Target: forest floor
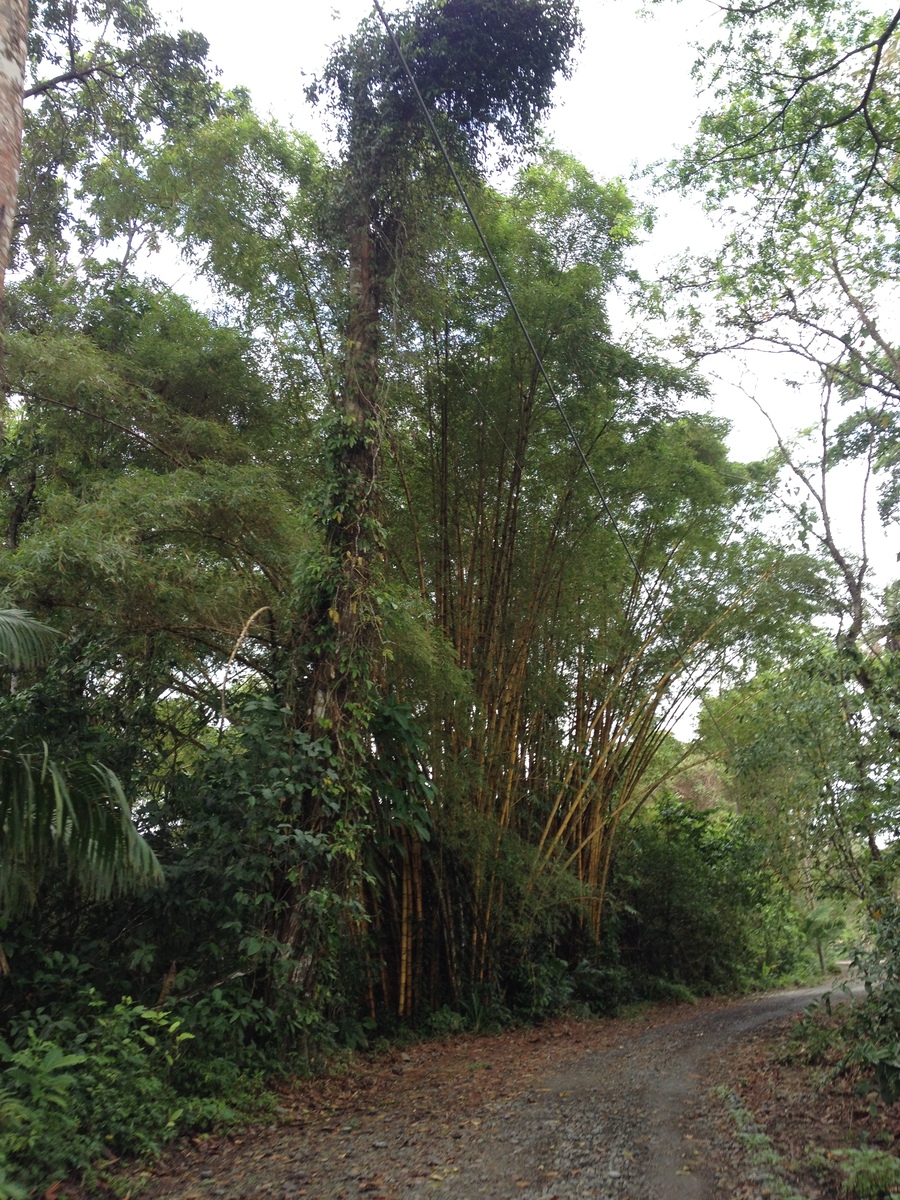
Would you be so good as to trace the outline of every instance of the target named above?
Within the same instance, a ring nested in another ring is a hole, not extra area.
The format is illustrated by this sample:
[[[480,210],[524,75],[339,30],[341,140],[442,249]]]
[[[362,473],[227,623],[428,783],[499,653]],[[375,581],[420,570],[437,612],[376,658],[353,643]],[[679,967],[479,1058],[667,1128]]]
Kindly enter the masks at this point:
[[[510,1030],[491,1036],[460,1035],[356,1060],[347,1075],[283,1091],[274,1126],[228,1137],[201,1136],[172,1147],[153,1169],[118,1181],[116,1190],[151,1200],[414,1200],[422,1197],[475,1200],[701,1200],[807,1197],[834,1200],[841,1195],[840,1148],[867,1142],[890,1150],[900,1136],[900,1106],[886,1107],[854,1091],[849,1080],[829,1081],[827,1070],[794,1064],[784,1050],[800,1012],[823,991],[821,987],[739,1000],[704,1000],[694,1005],[649,1007],[631,1016],[600,1020],[555,1019],[535,1028]]]

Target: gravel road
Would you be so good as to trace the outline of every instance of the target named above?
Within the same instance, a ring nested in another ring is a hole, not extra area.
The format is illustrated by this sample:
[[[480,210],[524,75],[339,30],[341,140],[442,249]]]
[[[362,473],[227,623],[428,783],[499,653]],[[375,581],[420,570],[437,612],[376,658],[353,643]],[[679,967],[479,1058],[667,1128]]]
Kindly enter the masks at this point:
[[[728,1050],[764,1024],[800,1011],[823,992],[823,988],[775,993],[739,1002],[703,1002],[695,1008],[657,1009],[637,1019],[551,1023],[537,1030],[514,1031],[491,1038],[463,1038],[411,1047],[372,1067],[369,1076],[352,1075],[339,1102],[280,1110],[281,1126],[242,1138],[204,1142],[169,1155],[144,1186],[146,1200],[272,1200],[351,1200],[409,1200],[436,1195],[463,1200],[713,1200],[767,1197],[766,1183],[745,1160],[722,1105],[711,1100],[710,1084],[728,1080]]]
[[[770,1021],[800,1011],[822,994],[822,988],[776,993],[717,1011],[685,1014],[676,1024],[651,1029],[609,1050],[587,1050],[576,1064],[539,1076],[524,1096],[492,1106],[463,1153],[456,1143],[452,1194],[463,1199],[507,1200],[514,1194],[528,1200],[707,1200],[721,1194],[716,1185],[716,1133],[708,1108],[709,1077],[715,1062],[729,1044]]]

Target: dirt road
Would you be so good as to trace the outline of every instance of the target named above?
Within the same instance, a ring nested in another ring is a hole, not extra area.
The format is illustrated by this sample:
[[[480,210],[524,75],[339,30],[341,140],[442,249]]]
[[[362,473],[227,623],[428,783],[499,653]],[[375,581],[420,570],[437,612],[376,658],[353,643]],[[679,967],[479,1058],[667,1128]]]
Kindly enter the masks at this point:
[[[558,1093],[545,1107],[554,1111],[544,1119],[558,1121],[553,1141],[541,1147],[545,1167],[551,1163],[565,1181],[558,1188],[534,1186],[519,1193],[533,1200],[554,1196],[566,1200],[590,1196],[642,1200],[710,1200],[718,1194],[715,1184],[717,1159],[722,1148],[714,1145],[717,1128],[706,1119],[710,1076],[729,1046],[771,1020],[801,1011],[825,989],[807,989],[761,997],[732,1007],[690,1015],[675,1024],[652,1029],[612,1051],[587,1053],[578,1067],[558,1074],[549,1085]],[[582,1175],[571,1177],[572,1163],[580,1163]],[[500,1196],[500,1190],[484,1194]]]
[[[766,1195],[762,1182],[735,1189],[734,1143],[710,1109],[709,1088],[712,1074],[720,1078],[729,1049],[767,1022],[800,1011],[825,989],[777,993],[741,1002],[716,1002],[654,1010],[640,1018],[595,1022],[559,1021],[534,1030],[421,1045],[377,1062],[316,1101],[308,1094],[285,1099],[280,1126],[238,1139],[207,1140],[170,1155],[150,1182],[146,1196],[201,1200],[206,1197],[344,1200],[361,1195],[373,1200],[397,1200],[438,1195],[467,1200],[712,1200],[716,1197]],[[727,1183],[720,1173],[725,1159],[731,1173]]]

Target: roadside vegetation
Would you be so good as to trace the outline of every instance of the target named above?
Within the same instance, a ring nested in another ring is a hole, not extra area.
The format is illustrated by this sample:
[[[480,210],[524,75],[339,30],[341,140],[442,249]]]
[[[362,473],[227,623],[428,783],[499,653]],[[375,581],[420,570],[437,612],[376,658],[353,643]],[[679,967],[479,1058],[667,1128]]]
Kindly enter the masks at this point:
[[[871,997],[843,1027],[847,1056],[891,1103],[900,1097],[900,994],[896,868],[900,595],[875,586],[865,547],[840,544],[830,502],[833,473],[852,467],[885,525],[897,518],[900,367],[884,322],[896,271],[892,19],[801,3],[725,11],[722,39],[699,62],[716,100],[664,185],[701,192],[713,212],[737,198],[719,258],[682,263],[672,280],[639,280],[628,255],[653,224],[620,181],[599,181],[540,134],[556,80],[570,70],[582,30],[569,0],[423,0],[390,16],[397,46],[374,16],[333,49],[307,94],[331,119],[331,145],[258,117],[248,94],[219,87],[201,33],[163,30],[143,0],[31,4],[18,204],[4,292],[0,481],[0,1193],[15,1200],[123,1156],[152,1156],[175,1137],[263,1118],[274,1103],[269,1086],[397,1037],[427,1036],[820,978],[862,941]],[[775,431],[767,462],[733,461],[725,422],[708,414],[705,359],[759,344],[790,352],[822,395],[821,424],[810,437]],[[176,246],[219,303],[212,314],[153,277],[151,250]],[[625,335],[608,316],[613,291],[660,337]],[[478,221],[477,233],[433,137],[438,134]],[[520,312],[514,315],[480,241],[486,239]],[[776,62],[783,49],[798,84],[786,93]],[[398,47],[436,124],[426,125]],[[694,739],[676,737],[689,711],[700,713]]]

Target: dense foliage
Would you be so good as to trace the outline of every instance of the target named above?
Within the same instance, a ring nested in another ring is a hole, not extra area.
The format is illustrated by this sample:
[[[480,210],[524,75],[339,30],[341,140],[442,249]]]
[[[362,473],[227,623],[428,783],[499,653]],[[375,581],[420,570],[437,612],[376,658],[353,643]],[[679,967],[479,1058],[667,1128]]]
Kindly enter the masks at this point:
[[[15,266],[5,306],[0,588],[18,634],[0,667],[0,1022],[0,1187],[15,1195],[96,1163],[99,1152],[146,1153],[183,1131],[235,1120],[258,1105],[266,1073],[312,1069],[329,1053],[410,1024],[436,1031],[546,1014],[569,1004],[606,1012],[627,999],[744,987],[825,966],[835,920],[822,918],[821,899],[889,892],[895,818],[893,617],[874,629],[863,597],[866,569],[839,557],[811,516],[797,538],[779,539],[759,520],[784,457],[750,468],[729,459],[725,424],[705,413],[703,378],[647,339],[639,350],[618,340],[607,307],[613,288],[646,303],[627,256],[649,223],[620,182],[605,183],[538,138],[538,123],[581,32],[570,3],[494,0],[417,4],[398,20],[398,36],[581,447],[574,445],[423,125],[390,41],[373,21],[337,47],[310,92],[335,119],[336,150],[256,117],[246,94],[217,87],[199,35],[163,33],[142,3],[103,2],[35,7]],[[223,303],[215,318],[140,270],[140,248],[176,243]],[[680,744],[671,729],[708,692],[696,745]],[[483,175],[491,156],[518,167],[502,190]],[[843,620],[836,642],[809,625],[825,612]],[[856,444],[847,425],[825,455]]]

